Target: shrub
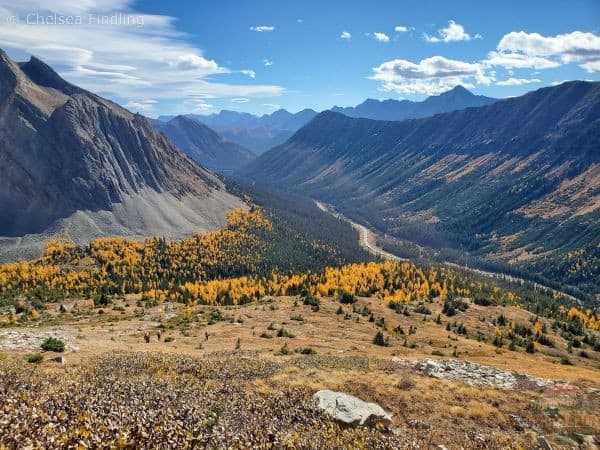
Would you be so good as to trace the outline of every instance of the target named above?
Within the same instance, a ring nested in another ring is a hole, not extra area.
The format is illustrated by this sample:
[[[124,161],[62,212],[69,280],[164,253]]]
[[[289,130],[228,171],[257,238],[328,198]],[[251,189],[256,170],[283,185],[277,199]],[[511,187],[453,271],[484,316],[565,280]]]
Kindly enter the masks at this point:
[[[47,337],[41,345],[41,349],[45,351],[62,352],[65,350],[65,343],[59,339],[52,337]]]
[[[573,365],[573,364],[568,357],[562,357],[560,361],[561,364],[566,365]]]
[[[447,298],[444,302],[443,308],[442,312],[446,315],[450,317],[456,314],[460,311],[463,312],[468,309],[468,303],[461,300]]]
[[[93,299],[94,303],[94,307],[98,308],[99,307],[103,307],[107,306],[111,303],[111,299],[104,293],[103,293]]]
[[[479,297],[475,297],[473,301],[474,304],[481,306],[491,306],[493,303],[490,299],[486,298]]]
[[[398,384],[398,388],[403,390],[407,390],[412,388],[415,386],[415,382],[411,377],[407,376],[403,376],[400,380]]]
[[[532,340],[528,340],[525,349],[527,353],[535,353],[535,345],[533,341]]]
[[[379,331],[379,333],[378,331],[373,339],[373,344],[381,346],[388,346],[389,344],[389,340],[384,337],[383,333]]]
[[[297,315],[293,316],[289,319],[292,320],[302,322],[304,322],[304,317],[301,315]]]
[[[267,339],[271,339],[274,337],[271,334],[264,332],[262,333],[261,333],[260,337],[263,338]]]
[[[354,295],[345,291],[341,291],[338,297],[340,303],[345,304],[352,304],[356,302],[356,299]]]
[[[430,353],[434,356],[444,356],[444,353],[439,350],[434,350]]]
[[[316,351],[311,347],[305,347],[307,348],[302,348],[300,351],[301,354],[307,355],[311,355],[316,354]]]
[[[554,342],[545,334],[541,334],[538,338],[537,341],[542,345],[553,347],[555,346]]]
[[[277,335],[277,337],[294,338],[295,338],[295,335],[292,333],[286,330],[282,327],[278,330]]]
[[[26,357],[25,358],[28,363],[40,363],[43,361],[44,357],[41,353],[33,353],[26,355]]]
[[[288,347],[286,342],[275,354],[278,355],[282,356],[285,355],[289,355],[292,353],[290,349]]]
[[[336,314],[339,315],[343,314],[344,312],[342,306],[340,305],[336,311]]]
[[[171,336],[169,336],[164,339],[165,344],[166,343],[173,342],[175,339]]]
[[[419,304],[414,310],[415,313],[418,313],[426,315],[431,315],[432,313],[430,309],[423,304]]]

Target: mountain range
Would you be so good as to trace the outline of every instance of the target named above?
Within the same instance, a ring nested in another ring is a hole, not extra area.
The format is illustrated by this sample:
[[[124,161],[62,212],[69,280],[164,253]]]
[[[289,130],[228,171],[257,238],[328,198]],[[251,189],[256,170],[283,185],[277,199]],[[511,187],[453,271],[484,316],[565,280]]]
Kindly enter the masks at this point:
[[[227,140],[210,128],[194,118],[179,115],[166,122],[158,120],[149,120],[152,126],[157,130],[161,132],[190,157],[200,165],[218,173],[227,173],[246,164],[255,158],[255,154],[243,147]]]
[[[267,150],[284,142],[316,116],[317,112],[311,109],[305,109],[296,113],[291,113],[284,109],[280,109],[272,113],[259,116],[244,112],[223,110],[216,114],[206,115],[187,114],[186,117],[195,119],[207,125],[216,131],[229,141],[234,142],[250,150],[259,155]],[[361,117],[382,120],[400,120],[425,117],[440,113],[463,109],[469,107],[477,107],[495,102],[496,99],[475,95],[460,85],[453,89],[437,96],[432,96],[421,102],[415,102],[407,100],[402,101],[390,99],[381,101],[372,99],[368,99],[356,107],[340,107],[334,106],[331,110],[352,117]],[[174,116],[160,116],[159,121],[166,122],[172,120]]]
[[[39,59],[33,58],[27,63],[16,64],[0,49],[0,184],[0,258],[5,259],[22,259],[39,253],[45,239],[52,235],[66,236],[79,243],[89,242],[91,238],[103,235],[150,236],[182,237],[194,231],[211,229],[224,225],[227,211],[244,205],[240,199],[226,192],[223,182],[213,174],[195,163],[159,132],[155,131],[144,117],[133,114],[116,104],[68,83]]]
[[[469,107],[478,107],[493,103],[498,100],[496,99],[479,95],[475,95],[462,86],[459,85],[454,88],[437,96],[431,96],[420,102],[415,102],[407,100],[398,100],[390,99],[384,100],[368,99],[355,107],[332,107],[332,111],[341,113],[350,117],[367,118],[378,120],[391,120],[395,121],[402,120],[420,118],[431,116],[436,114],[459,110]]]
[[[305,109],[296,113],[291,113],[282,108],[272,113],[259,116],[244,112],[223,110],[216,114],[207,115],[187,114],[186,117],[198,120],[216,131],[226,139],[250,150],[256,154],[260,154],[269,149],[286,141],[296,131],[310,121],[318,113],[311,109]],[[164,122],[171,120],[174,116],[161,116],[157,119]]]
[[[395,122],[353,118],[331,111],[322,112],[286,142],[262,155],[243,171],[244,176],[294,190],[331,203],[346,213],[391,235],[436,248],[447,247],[466,250],[484,258],[530,269],[551,279],[600,293],[600,83],[569,82],[476,108],[469,108],[425,118]]]

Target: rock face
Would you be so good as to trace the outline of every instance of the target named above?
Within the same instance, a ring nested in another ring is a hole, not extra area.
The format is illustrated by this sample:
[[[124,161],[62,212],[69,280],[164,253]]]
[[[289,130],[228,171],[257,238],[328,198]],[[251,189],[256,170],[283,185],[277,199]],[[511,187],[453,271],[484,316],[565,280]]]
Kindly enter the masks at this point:
[[[411,367],[426,375],[436,378],[462,382],[477,386],[491,386],[503,389],[528,388],[535,389],[540,389],[553,386],[556,382],[519,373],[503,371],[487,366],[477,364],[470,362],[451,359],[443,360],[403,360],[393,357],[392,362],[399,365]]]
[[[8,250],[26,257],[28,243],[38,249],[47,234],[65,234],[79,244],[102,234],[118,234],[138,237],[159,234],[169,237],[179,237],[197,230],[210,229],[224,224],[227,210],[243,205],[240,200],[228,194],[220,180],[190,159],[161,134],[155,131],[144,117],[134,114],[109,101],[66,82],[48,66],[35,58],[19,66],[0,50],[0,211],[0,256],[1,260]]]
[[[393,415],[392,413],[386,411],[378,405],[374,403],[368,403],[348,394],[327,390],[321,390],[314,394],[313,398],[317,401],[319,408],[338,421],[349,426],[355,426],[374,425],[378,423],[389,424]]]
[[[166,136],[191,158],[199,164],[211,170],[221,173],[228,173],[246,164],[256,157],[253,153],[241,146],[225,139],[216,132],[196,119],[180,115],[166,122],[155,120],[151,121],[152,126]]]

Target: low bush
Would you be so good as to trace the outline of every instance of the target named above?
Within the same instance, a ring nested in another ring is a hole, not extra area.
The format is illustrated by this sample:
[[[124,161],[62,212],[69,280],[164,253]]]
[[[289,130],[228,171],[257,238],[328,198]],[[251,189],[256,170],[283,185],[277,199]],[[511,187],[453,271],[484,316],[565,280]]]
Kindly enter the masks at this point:
[[[48,337],[50,338],[45,339],[43,343],[41,345],[41,349],[45,351],[62,352],[64,352],[65,348],[65,344],[62,340],[52,337]]]
[[[43,361],[44,357],[41,353],[32,353],[25,356],[25,360],[29,363],[40,363]]]

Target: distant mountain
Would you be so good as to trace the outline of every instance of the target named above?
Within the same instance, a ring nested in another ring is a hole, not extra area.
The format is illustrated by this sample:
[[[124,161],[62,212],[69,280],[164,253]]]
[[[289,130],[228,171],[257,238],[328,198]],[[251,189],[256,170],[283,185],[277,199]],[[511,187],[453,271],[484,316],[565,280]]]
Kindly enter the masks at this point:
[[[348,213],[392,235],[437,248],[447,247],[466,250],[490,260],[528,269],[557,281],[600,294],[600,83],[570,82],[477,108],[470,108],[426,118],[394,122],[352,118],[330,111],[321,113],[286,142],[259,157],[243,173],[250,179],[292,189],[332,203]]]
[[[154,235],[181,237],[194,231],[211,229],[224,224],[227,210],[244,205],[239,199],[227,193],[222,182],[211,173],[197,165],[161,134],[155,131],[144,117],[135,115],[111,102],[67,82],[36,57],[18,66],[0,49],[0,211],[0,259],[38,255],[45,238],[52,235],[64,235],[81,244],[100,235],[125,235],[139,237]]]
[[[216,131],[226,139],[250,150],[256,154],[260,154],[269,149],[284,142],[300,128],[310,121],[317,113],[311,109],[306,109],[294,114],[282,108],[272,113],[258,116],[243,112],[223,110],[216,114],[206,115],[187,114],[186,117],[196,119]],[[171,120],[174,116],[161,116],[157,119],[164,122]]]
[[[200,121],[216,131],[228,140],[236,143],[260,155],[267,150],[284,142],[316,116],[317,112],[311,109],[305,109],[294,114],[282,108],[272,113],[259,116],[243,112],[223,110],[218,113],[209,115],[200,115],[190,114],[186,116]],[[438,96],[432,96],[421,102],[386,100],[382,101],[370,99],[355,107],[333,107],[332,111],[339,112],[350,117],[362,117],[380,120],[403,120],[413,118],[421,118],[445,112],[486,105],[498,101],[492,98],[474,95],[462,86],[458,86],[453,89]],[[161,116],[157,119],[164,122],[172,120],[174,116]]]
[[[156,120],[150,120],[153,127],[164,134],[185,153],[195,161],[210,170],[222,173],[230,172],[250,162],[256,155],[239,145],[225,139],[216,132],[196,119],[184,116],[177,116],[167,122]]]
[[[350,117],[368,118],[378,120],[394,120],[394,121],[427,117],[433,115],[462,109],[470,107],[478,107],[496,102],[497,99],[473,94],[463,87],[459,85],[451,90],[436,96],[431,96],[421,102],[414,102],[406,100],[401,101],[390,99],[381,101],[373,99],[369,99],[355,107],[333,107],[332,111],[341,113]]]

